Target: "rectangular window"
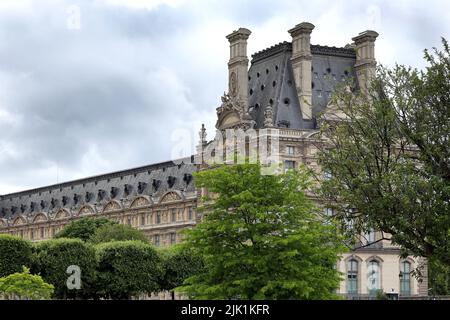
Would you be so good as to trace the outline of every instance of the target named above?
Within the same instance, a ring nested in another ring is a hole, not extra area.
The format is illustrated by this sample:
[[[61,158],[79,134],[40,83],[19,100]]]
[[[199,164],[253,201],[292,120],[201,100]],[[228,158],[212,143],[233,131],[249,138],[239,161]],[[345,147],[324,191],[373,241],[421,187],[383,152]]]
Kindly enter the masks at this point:
[[[375,242],[376,238],[376,234],[375,231],[371,230],[370,229],[367,233],[366,231],[365,238],[367,242],[367,244],[371,244],[371,243]]]
[[[285,160],[284,165],[285,173],[288,170],[295,170],[295,161],[287,160]]]
[[[35,239],[34,238],[34,231],[31,231],[31,235],[29,236],[31,236],[31,240]]]
[[[400,278],[400,294],[406,296],[412,295],[411,294],[411,264],[407,261],[405,261],[401,263]]]
[[[157,212],[156,221],[157,224],[161,223],[161,213],[159,212]]]
[[[189,220],[193,220],[193,208],[191,207],[189,207],[188,212],[188,218]]]
[[[155,246],[159,246],[160,244],[160,235],[156,234],[158,235],[154,235],[154,244]]]
[[[142,214],[141,217],[141,226],[144,226],[145,224],[145,215]]]
[[[295,151],[295,150],[294,146],[287,146],[287,154],[290,155],[294,155]]]
[[[170,236],[170,243],[172,244],[176,244],[176,233],[171,233]]]
[[[40,228],[40,238],[43,239],[44,237],[44,228]]]
[[[171,220],[172,222],[176,222],[176,209],[171,209]]]
[[[131,225],[131,217],[127,217],[127,224],[130,225]]]

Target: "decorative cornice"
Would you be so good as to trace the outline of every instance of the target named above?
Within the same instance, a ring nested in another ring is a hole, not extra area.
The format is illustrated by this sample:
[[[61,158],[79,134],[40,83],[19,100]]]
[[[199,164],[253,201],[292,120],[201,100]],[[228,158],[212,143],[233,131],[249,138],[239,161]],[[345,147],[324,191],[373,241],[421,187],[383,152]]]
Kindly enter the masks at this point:
[[[311,53],[317,55],[337,56],[344,57],[352,58],[356,58],[356,51],[352,48],[331,47],[327,46],[315,45],[311,45]]]
[[[336,56],[350,58],[356,58],[356,52],[354,48],[349,48],[335,47],[316,45],[311,45],[310,47],[312,55],[319,55]],[[280,43],[263,50],[257,52],[252,55],[251,63],[254,63],[279,53],[288,52],[292,52],[292,43],[286,41],[281,43]]]
[[[262,60],[270,56],[280,53],[285,52],[292,51],[292,44],[289,42],[285,41],[285,42],[280,43],[255,53],[252,56],[252,63]]]

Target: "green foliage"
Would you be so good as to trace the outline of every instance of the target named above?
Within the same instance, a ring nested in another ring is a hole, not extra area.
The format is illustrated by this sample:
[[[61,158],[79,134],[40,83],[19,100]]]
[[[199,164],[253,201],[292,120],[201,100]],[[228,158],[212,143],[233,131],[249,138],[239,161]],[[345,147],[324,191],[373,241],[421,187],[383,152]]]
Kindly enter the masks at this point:
[[[170,291],[183,284],[184,280],[201,272],[204,270],[204,264],[202,258],[192,250],[181,245],[158,249],[161,257],[163,269],[163,273],[160,281],[161,289]]]
[[[32,246],[30,242],[14,236],[4,234],[0,234],[0,277],[4,277],[8,275],[22,271],[23,266],[30,266],[31,262],[32,250]]]
[[[43,281],[43,279],[38,275],[34,275],[30,274],[30,270],[23,266],[23,272],[11,274],[6,277],[0,278],[0,295],[8,299],[9,298],[16,299],[14,298],[25,299],[40,300],[44,299],[46,300],[50,299],[53,293],[54,287],[51,285]]]
[[[322,127],[323,137],[329,142],[319,156],[319,162],[324,171],[331,173],[331,178],[322,183],[322,197],[337,209],[343,221],[354,220],[354,229],[348,231],[352,234],[374,228],[391,235],[391,241],[404,249],[403,255],[411,254],[435,259],[445,265],[450,266],[450,147],[449,143],[450,129],[450,53],[448,43],[443,39],[443,51],[424,52],[428,67],[422,71],[398,65],[391,69],[380,67],[366,95],[339,89],[332,102],[346,121],[325,121]],[[352,212],[348,207],[358,209]]]
[[[97,229],[105,225],[112,225],[118,223],[106,218],[83,217],[83,218],[77,220],[64,227],[65,228],[55,235],[55,238],[76,238],[80,239],[84,241],[88,241],[95,233]]]
[[[388,296],[386,294],[382,289],[378,289],[376,292],[376,299],[379,300],[388,300]]]
[[[205,265],[204,271],[189,278],[177,291],[184,293],[195,299],[331,299],[337,297],[335,292],[340,282],[340,274],[334,267],[339,259],[339,254],[343,249],[340,238],[332,221],[324,223],[313,203],[305,196],[310,183],[310,177],[305,170],[278,175],[262,175],[260,166],[255,164],[224,166],[196,173],[196,187],[204,187],[214,194],[214,200],[205,208],[206,214],[204,220],[193,229],[186,232],[186,246],[203,257]]]
[[[35,248],[34,261],[32,271],[41,275],[45,281],[52,284],[55,288],[55,294],[58,299],[75,299],[95,296],[95,279],[96,257],[94,248],[89,244],[79,239],[66,239],[62,238],[45,241],[37,244]],[[67,268],[72,265],[77,265],[81,271],[81,289],[75,289],[69,290],[67,286],[67,279],[71,276],[67,272]]]
[[[97,286],[99,289],[99,295],[106,298],[119,299],[127,299],[133,296],[143,293],[159,292],[160,288],[158,281],[160,279],[162,271],[161,261],[156,251],[151,245],[138,241],[118,241],[116,242],[103,243],[96,246],[99,261]]]
[[[428,261],[428,274],[429,288],[430,290],[429,295],[450,295],[450,266],[441,263],[432,259]]]
[[[91,242],[95,244],[113,241],[138,240],[147,243],[149,242],[148,238],[143,232],[132,227],[128,225],[118,224],[105,224],[97,229],[94,234],[90,239]]]

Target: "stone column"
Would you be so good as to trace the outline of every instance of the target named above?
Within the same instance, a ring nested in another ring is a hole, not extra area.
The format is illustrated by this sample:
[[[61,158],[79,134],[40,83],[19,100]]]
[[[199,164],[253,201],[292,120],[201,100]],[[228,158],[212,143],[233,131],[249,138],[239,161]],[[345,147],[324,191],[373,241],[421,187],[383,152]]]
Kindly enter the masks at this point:
[[[315,26],[312,24],[307,22],[303,22],[288,31],[292,38],[292,56],[291,60],[294,74],[294,79],[303,119],[312,119],[312,79],[311,75],[312,57],[310,47],[310,35]]]
[[[362,32],[357,36],[352,39],[356,47],[356,60],[355,69],[359,86],[362,91],[366,92],[371,80],[375,74],[376,69],[375,50],[375,41],[378,36],[377,32],[370,30]]]
[[[252,32],[245,28],[240,28],[236,31],[234,31],[226,37],[230,44],[230,58],[228,63],[229,75],[229,94],[231,97],[238,98],[243,104],[245,109],[248,105],[248,65],[249,61],[247,55],[247,40]]]

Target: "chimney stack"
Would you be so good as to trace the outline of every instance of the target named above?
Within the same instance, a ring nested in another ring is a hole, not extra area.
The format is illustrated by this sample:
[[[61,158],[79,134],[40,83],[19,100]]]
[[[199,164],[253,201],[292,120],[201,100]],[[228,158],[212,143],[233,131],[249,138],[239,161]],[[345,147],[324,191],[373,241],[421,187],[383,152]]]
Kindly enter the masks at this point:
[[[244,109],[248,107],[248,65],[249,61],[247,57],[247,40],[252,32],[245,28],[240,28],[227,36],[226,37],[230,44],[230,59],[228,63],[229,75],[229,95],[234,98],[238,98],[238,100],[242,101]]]
[[[366,91],[371,80],[375,74],[376,69],[375,50],[375,41],[379,34],[377,32],[370,30],[366,30],[366,31],[359,33],[359,35],[351,39],[354,41],[356,48],[356,61],[355,68],[359,86],[362,91]]]
[[[314,25],[308,22],[303,22],[288,31],[292,38],[292,56],[291,60],[294,74],[294,79],[303,119],[312,119],[312,87],[311,83],[312,79],[311,75],[312,57],[310,47],[310,36],[312,31],[315,27]]]

